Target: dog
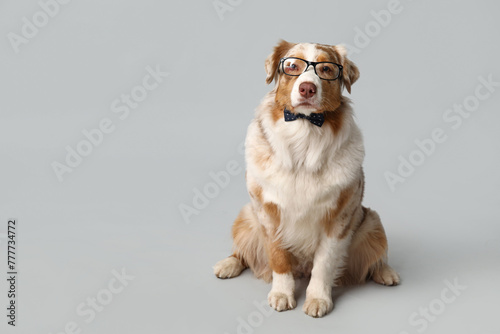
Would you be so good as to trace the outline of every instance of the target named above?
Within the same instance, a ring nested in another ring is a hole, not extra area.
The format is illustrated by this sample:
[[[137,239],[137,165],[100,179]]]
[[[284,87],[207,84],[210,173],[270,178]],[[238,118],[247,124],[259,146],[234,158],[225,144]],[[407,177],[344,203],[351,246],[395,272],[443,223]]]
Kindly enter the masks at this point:
[[[375,211],[363,206],[364,176],[362,165],[364,157],[364,146],[361,131],[355,123],[350,100],[342,94],[344,88],[350,95],[352,86],[360,76],[357,66],[347,58],[346,48],[341,45],[330,45],[307,43],[296,44],[281,40],[265,61],[266,84],[275,83],[275,87],[264,98],[256,110],[255,117],[248,128],[245,144],[246,180],[250,201],[241,210],[232,227],[233,254],[214,265],[214,273],[219,278],[231,278],[237,276],[246,268],[250,268],[257,277],[273,283],[268,298],[269,305],[279,312],[297,307],[294,295],[295,278],[310,277],[303,310],[308,316],[321,317],[333,310],[332,289],[336,287],[363,283],[370,279],[382,285],[397,285],[400,281],[398,274],[387,263],[387,239],[379,216]]]

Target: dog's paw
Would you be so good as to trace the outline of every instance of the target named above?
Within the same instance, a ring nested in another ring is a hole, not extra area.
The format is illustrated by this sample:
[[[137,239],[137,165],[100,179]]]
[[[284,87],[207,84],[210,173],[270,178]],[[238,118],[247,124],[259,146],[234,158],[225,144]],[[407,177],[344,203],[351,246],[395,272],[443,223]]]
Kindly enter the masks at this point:
[[[389,286],[394,286],[399,284],[400,282],[400,278],[397,272],[388,265],[386,265],[381,268],[375,271],[373,274],[372,278],[376,283]]]
[[[333,309],[333,304],[332,300],[328,300],[320,298],[306,298],[306,300],[303,307],[303,311],[308,315],[315,318],[322,317],[328,313]]]
[[[296,301],[293,295],[289,295],[284,293],[271,291],[268,296],[268,299],[269,305],[279,312],[294,309],[296,306]]]
[[[220,261],[216,263],[217,264],[213,267],[214,273],[218,278],[226,279],[224,278],[232,278],[238,276],[245,268],[237,258],[231,256]]]

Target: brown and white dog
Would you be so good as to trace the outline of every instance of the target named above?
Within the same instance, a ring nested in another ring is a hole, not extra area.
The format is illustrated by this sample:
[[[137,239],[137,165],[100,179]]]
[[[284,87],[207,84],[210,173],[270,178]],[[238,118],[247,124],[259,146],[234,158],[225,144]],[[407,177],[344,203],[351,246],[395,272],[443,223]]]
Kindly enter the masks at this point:
[[[237,276],[246,268],[250,268],[257,277],[273,283],[268,298],[270,306],[279,311],[295,308],[295,277],[311,276],[303,309],[306,314],[320,318],[333,309],[332,290],[335,286],[362,283],[371,278],[379,284],[394,285],[399,284],[399,276],[387,263],[387,240],[378,213],[361,205],[364,188],[364,176],[362,167],[364,148],[361,132],[354,121],[350,100],[342,95],[343,87],[350,93],[351,86],[359,77],[358,69],[346,56],[345,47],[305,43],[295,44],[281,40],[265,61],[268,84],[275,80],[275,88],[267,94],[256,111],[255,117],[249,126],[246,139],[247,187],[252,201],[242,208],[232,227],[234,241],[233,254],[214,266],[214,274],[220,278],[231,278]],[[320,126],[309,119],[319,113],[324,115],[324,123]],[[286,121],[284,115],[285,108],[295,119]],[[293,62],[300,62],[306,66],[297,66]]]

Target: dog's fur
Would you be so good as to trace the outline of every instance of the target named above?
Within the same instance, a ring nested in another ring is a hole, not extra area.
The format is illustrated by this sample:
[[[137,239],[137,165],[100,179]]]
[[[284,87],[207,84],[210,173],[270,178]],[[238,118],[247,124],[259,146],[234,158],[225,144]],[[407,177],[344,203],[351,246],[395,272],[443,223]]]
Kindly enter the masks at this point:
[[[370,278],[379,284],[394,285],[399,283],[399,276],[387,263],[387,240],[378,213],[361,205],[364,188],[364,176],[362,167],[364,147],[360,130],[354,121],[349,99],[342,95],[343,87],[349,92],[359,76],[358,68],[346,57],[346,51],[344,47],[305,43],[297,44],[280,41],[266,60],[267,84],[276,81],[275,88],[265,96],[257,110],[246,137],[247,187],[252,201],[244,206],[235,221],[232,230],[234,241],[233,255],[215,264],[214,274],[221,279],[238,276],[248,266],[257,277],[272,282],[272,288],[268,296],[269,304],[278,311],[293,309],[296,305],[294,295],[295,277],[311,276],[303,309],[310,316],[321,317],[333,309],[331,292],[334,286],[362,283]],[[334,81],[321,80],[311,67],[298,77],[284,75],[278,67],[281,57],[297,57],[311,61],[328,61],[343,65],[342,77]],[[283,113],[285,107],[294,113],[324,112],[325,122],[321,128],[304,119],[284,123]],[[313,83],[317,88],[314,97],[304,98],[299,92],[299,85],[304,82]]]

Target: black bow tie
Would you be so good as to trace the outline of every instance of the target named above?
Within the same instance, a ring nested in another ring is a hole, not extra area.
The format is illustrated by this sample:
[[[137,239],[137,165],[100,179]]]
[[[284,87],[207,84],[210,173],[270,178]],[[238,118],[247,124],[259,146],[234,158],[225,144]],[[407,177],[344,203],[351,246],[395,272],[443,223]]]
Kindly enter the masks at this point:
[[[311,123],[319,127],[323,125],[325,119],[323,113],[312,113],[309,115],[305,115],[300,113],[298,114],[294,114],[285,108],[284,111],[284,118],[285,122],[295,121],[296,120],[300,118],[306,119],[307,120]]]

